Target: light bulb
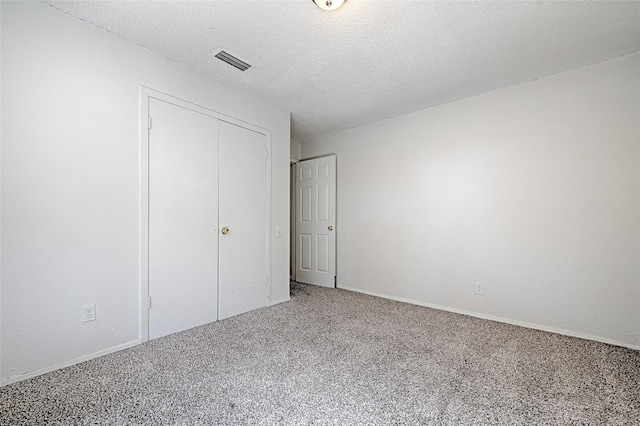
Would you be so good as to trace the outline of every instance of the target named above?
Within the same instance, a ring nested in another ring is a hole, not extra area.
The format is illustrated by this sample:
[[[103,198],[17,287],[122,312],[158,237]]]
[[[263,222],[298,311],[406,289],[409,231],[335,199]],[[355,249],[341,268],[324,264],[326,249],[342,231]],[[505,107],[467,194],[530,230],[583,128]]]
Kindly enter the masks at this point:
[[[338,9],[343,4],[345,0],[313,0],[314,3],[319,7],[324,10],[329,10],[329,11]]]

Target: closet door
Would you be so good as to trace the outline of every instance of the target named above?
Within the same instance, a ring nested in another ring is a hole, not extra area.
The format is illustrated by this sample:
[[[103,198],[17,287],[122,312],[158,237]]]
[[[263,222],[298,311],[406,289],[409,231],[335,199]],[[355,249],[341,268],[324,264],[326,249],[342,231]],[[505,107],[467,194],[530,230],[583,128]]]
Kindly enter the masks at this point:
[[[267,178],[266,173],[267,155],[266,136],[261,134],[220,120],[219,129],[219,226],[221,232],[219,236],[219,320],[265,306],[267,302]]]
[[[217,320],[218,236],[217,230],[218,212],[218,120],[214,118],[168,103],[151,98],[149,102],[149,113],[152,125],[149,131],[149,291],[151,302],[149,313],[149,339],[156,338]]]

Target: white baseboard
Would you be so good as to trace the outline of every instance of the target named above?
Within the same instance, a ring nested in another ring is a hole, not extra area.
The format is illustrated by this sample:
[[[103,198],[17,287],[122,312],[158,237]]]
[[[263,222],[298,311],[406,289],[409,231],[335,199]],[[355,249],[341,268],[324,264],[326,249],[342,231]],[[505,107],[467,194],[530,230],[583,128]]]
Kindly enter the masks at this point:
[[[0,386],[4,386],[10,384],[25,380],[47,373],[63,368],[67,367],[116,352],[136,346],[143,342],[139,339],[137,340],[105,349],[91,354],[82,356],[69,361],[39,369],[15,376],[4,379],[0,381]]]
[[[273,306],[282,303],[290,301],[290,297],[286,297],[286,298],[276,300],[272,300],[270,303],[270,306]]]
[[[492,315],[459,309],[435,304],[427,303],[415,300],[383,294],[357,288],[341,286],[340,288],[346,290],[370,295],[383,298],[436,309],[470,316],[523,327],[574,337],[595,341],[636,350],[640,350],[640,345],[636,345],[612,339],[592,335],[529,322],[516,320]]]

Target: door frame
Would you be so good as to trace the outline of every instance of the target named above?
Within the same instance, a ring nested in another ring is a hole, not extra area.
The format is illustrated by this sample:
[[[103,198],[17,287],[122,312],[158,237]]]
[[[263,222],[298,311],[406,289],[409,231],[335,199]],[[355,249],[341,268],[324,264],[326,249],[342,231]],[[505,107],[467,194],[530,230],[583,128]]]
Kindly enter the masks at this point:
[[[267,158],[266,171],[266,180],[267,194],[265,218],[266,246],[266,259],[265,272],[267,276],[267,281],[265,299],[265,306],[269,306],[271,297],[271,208],[272,204],[271,189],[271,131],[236,118],[221,113],[211,109],[145,86],[140,84],[139,93],[139,251],[138,255],[139,285],[139,328],[138,332],[140,341],[145,342],[149,340],[149,313],[147,303],[149,299],[149,120],[149,102],[151,98],[165,102],[245,128],[264,135],[266,139]]]
[[[289,270],[290,270],[289,277],[289,281],[296,281],[296,203],[297,198],[296,193],[296,165],[298,161],[291,158],[289,168],[290,193],[289,196],[290,200],[289,211],[290,216],[289,220],[290,232],[290,237],[289,246],[290,250],[289,263],[290,261]]]

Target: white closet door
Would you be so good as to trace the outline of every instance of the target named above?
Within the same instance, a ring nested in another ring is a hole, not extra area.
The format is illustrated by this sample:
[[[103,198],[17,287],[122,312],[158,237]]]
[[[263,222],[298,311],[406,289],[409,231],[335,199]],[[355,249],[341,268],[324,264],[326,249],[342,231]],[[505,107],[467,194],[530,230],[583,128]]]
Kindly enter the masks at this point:
[[[221,231],[219,238],[219,319],[223,319],[258,308],[266,306],[267,302],[267,178],[266,174],[267,150],[265,135],[220,120],[219,129],[219,226]]]
[[[149,311],[149,338],[156,338],[217,320],[218,236],[217,232],[218,206],[218,120],[214,118],[159,100],[149,99],[149,112],[152,122],[149,137],[149,292],[152,307]]]

